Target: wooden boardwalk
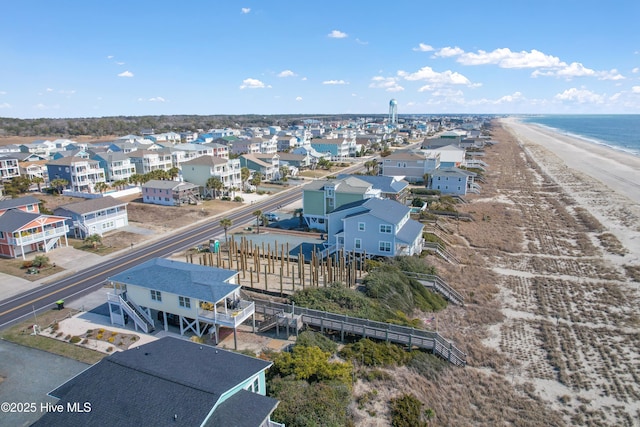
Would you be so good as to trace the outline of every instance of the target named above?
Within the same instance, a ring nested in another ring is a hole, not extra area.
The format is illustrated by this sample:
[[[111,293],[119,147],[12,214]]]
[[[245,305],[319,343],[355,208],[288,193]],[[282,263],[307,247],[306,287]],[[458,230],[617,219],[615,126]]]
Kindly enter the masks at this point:
[[[342,340],[346,334],[350,334],[405,345],[410,348],[415,347],[428,350],[457,366],[466,366],[466,354],[457,348],[452,342],[448,341],[436,332],[379,322],[327,312],[298,307],[294,305],[284,304],[264,300],[254,299],[256,312],[268,317],[283,313],[300,316],[303,324],[319,328],[322,332],[329,330],[340,332]]]

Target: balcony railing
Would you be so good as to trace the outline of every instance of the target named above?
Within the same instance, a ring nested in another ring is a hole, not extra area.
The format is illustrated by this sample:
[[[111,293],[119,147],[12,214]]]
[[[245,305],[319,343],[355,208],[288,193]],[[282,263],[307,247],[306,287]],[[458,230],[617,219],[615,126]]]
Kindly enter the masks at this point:
[[[67,224],[53,228],[49,229],[44,231],[45,232],[32,233],[28,235],[16,237],[10,237],[8,240],[9,244],[21,246],[34,243],[41,242],[48,238],[59,237],[63,236],[69,232],[69,228]]]
[[[207,319],[214,322],[215,324],[219,324],[224,326],[237,327],[252,314],[254,313],[255,309],[254,303],[250,301],[241,300],[237,308],[228,311],[228,314],[207,310],[200,308],[198,312],[198,318]]]

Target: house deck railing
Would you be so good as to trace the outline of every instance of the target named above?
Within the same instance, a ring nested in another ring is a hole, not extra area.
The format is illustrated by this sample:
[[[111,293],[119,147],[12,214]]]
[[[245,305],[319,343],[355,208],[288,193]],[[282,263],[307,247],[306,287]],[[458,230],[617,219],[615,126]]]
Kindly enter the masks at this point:
[[[417,280],[426,287],[433,289],[449,301],[457,305],[464,306],[464,297],[437,275],[425,274],[403,271],[406,276]]]
[[[237,309],[229,310],[227,314],[199,308],[198,313],[198,318],[204,321],[225,326],[236,327],[238,326],[251,315],[255,312],[255,305],[253,301],[240,300]]]
[[[57,237],[61,237],[68,233],[69,229],[68,225],[65,224],[57,227],[48,229],[43,232],[33,233],[28,235],[17,237],[11,237],[8,239],[8,243],[13,245],[22,246],[33,243],[41,242],[49,238]]]
[[[256,312],[266,315],[271,315],[277,312],[289,313],[301,316],[302,322],[306,325],[317,327],[322,331],[327,330],[339,331],[343,340],[345,334],[353,334],[368,338],[383,340],[413,347],[413,346],[429,350],[457,366],[466,366],[466,354],[460,350],[451,342],[444,338],[437,332],[380,322],[338,314],[316,310],[264,300],[255,299],[256,307]]]

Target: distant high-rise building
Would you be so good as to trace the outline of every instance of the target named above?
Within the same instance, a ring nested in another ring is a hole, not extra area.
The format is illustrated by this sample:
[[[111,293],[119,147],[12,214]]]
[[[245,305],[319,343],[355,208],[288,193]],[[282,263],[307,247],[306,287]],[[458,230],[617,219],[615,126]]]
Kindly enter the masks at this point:
[[[391,125],[397,125],[397,103],[396,99],[391,99],[389,103],[389,111],[388,124]]]

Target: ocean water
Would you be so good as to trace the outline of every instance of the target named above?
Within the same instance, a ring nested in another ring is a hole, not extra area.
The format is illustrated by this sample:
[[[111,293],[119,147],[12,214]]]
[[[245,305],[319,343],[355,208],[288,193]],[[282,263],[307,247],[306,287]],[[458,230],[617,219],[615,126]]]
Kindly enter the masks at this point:
[[[638,156],[640,156],[640,115],[537,115],[521,117],[522,122],[533,123],[544,126],[557,132],[580,138],[589,142],[603,145]]]

